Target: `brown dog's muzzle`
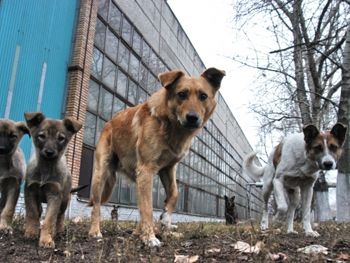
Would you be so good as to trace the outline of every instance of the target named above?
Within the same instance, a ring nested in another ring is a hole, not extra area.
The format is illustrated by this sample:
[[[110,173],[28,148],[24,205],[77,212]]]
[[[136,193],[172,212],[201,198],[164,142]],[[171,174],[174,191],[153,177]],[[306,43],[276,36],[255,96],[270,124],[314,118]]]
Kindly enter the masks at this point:
[[[198,114],[194,112],[191,112],[186,114],[185,119],[181,124],[185,127],[189,129],[196,129],[200,127],[202,122]]]

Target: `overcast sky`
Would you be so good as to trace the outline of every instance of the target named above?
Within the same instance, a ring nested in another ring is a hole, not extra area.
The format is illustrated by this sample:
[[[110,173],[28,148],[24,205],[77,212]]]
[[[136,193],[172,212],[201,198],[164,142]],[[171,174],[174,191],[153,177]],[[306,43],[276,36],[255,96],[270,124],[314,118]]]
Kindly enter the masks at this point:
[[[246,45],[246,43],[234,41],[235,37],[232,27],[232,0],[169,0],[167,1],[202,60],[206,67],[217,67],[215,68],[226,70],[227,75],[224,79],[220,91],[253,148],[256,142],[255,136],[256,132],[254,128],[258,125],[254,121],[252,114],[249,113],[246,107],[249,95],[249,85],[252,81],[253,70],[241,68],[230,59],[225,58],[233,55],[234,52]]]

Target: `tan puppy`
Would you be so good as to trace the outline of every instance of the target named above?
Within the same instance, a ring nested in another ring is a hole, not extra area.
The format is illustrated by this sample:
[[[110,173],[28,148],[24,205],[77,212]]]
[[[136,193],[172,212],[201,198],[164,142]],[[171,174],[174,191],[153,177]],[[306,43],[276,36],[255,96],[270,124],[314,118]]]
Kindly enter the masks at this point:
[[[40,247],[50,248],[54,248],[55,244],[53,238],[55,231],[60,232],[64,231],[64,216],[70,196],[71,186],[71,175],[66,163],[65,151],[72,136],[81,129],[82,124],[74,119],[68,117],[63,120],[58,120],[48,119],[40,112],[25,113],[25,117],[33,139],[33,143],[35,147],[35,152],[31,157],[28,163],[25,186],[24,190],[26,210],[26,227],[25,236],[31,238],[37,238],[39,234],[39,221],[42,211],[41,203],[47,203],[47,209],[45,219],[41,231],[39,243]]]
[[[21,183],[22,183],[25,175],[26,166],[25,159],[23,152],[18,145],[24,134],[29,134],[29,130],[24,122],[17,122],[7,119],[0,119],[0,190],[1,194],[0,203],[0,212],[1,216],[0,225],[0,230],[11,231],[11,226],[16,204],[19,196]]]
[[[209,68],[198,77],[189,77],[179,70],[163,73],[158,76],[163,88],[151,96],[148,101],[139,105],[125,110],[115,115],[103,128],[96,150],[94,164],[95,170],[92,183],[92,195],[89,205],[93,205],[92,216],[92,224],[89,233],[89,237],[101,237],[100,226],[100,205],[107,202],[110,198],[116,182],[116,172],[122,172],[136,183],[140,216],[139,230],[142,240],[150,246],[157,246],[161,243],[154,235],[152,196],[153,179],[155,174],[159,174],[162,183],[166,192],[166,203],[161,217],[163,225],[171,227],[171,215],[177,202],[178,194],[176,182],[176,165],[186,154],[190,147],[191,140],[200,130],[213,113],[216,105],[215,95],[226,72],[213,68]]]

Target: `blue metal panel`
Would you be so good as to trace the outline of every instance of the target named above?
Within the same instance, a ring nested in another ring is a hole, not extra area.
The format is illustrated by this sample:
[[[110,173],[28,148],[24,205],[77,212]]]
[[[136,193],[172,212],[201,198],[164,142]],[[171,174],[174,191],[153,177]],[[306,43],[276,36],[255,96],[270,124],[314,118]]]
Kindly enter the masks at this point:
[[[77,8],[77,0],[38,0],[34,1],[28,0],[2,0],[0,6],[0,118],[7,117],[16,121],[24,119],[23,112],[40,110],[49,118],[60,118],[69,57],[72,38],[73,26]],[[21,145],[27,157],[29,157],[31,142],[25,137]]]

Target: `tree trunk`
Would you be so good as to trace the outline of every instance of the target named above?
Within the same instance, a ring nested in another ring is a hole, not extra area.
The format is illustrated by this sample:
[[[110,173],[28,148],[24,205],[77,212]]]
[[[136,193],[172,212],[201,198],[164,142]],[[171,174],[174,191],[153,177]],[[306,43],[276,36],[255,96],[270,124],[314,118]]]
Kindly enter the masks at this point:
[[[322,170],[319,173],[319,178],[316,182],[314,188],[314,205],[315,211],[314,216],[315,214],[314,220],[318,222],[326,221],[332,219],[331,214],[331,209],[329,203],[329,196],[328,185],[325,179],[325,174]]]
[[[347,137],[344,144],[344,151],[343,155],[338,164],[337,189],[336,187],[337,209],[337,218],[338,222],[350,222],[350,177],[349,179],[350,173],[349,167],[350,149],[349,130],[350,98],[350,24],[347,29],[346,42],[344,49],[342,74],[342,83],[341,94],[338,113],[338,121],[348,126],[348,132]]]

